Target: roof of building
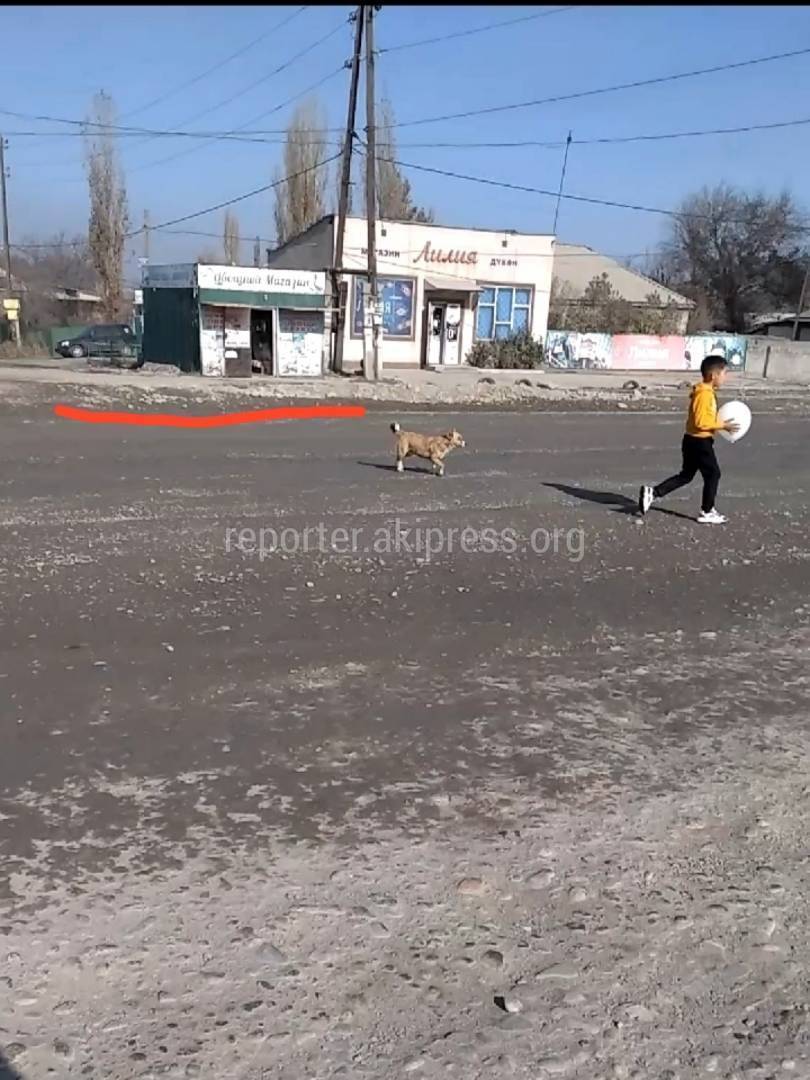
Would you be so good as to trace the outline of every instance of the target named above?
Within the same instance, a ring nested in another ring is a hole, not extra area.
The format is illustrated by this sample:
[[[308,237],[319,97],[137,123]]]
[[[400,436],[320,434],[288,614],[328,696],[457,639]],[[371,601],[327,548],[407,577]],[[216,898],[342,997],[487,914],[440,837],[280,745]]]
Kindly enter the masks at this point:
[[[512,236],[534,236],[551,237],[554,235],[548,231],[538,232],[533,232],[508,228],[497,228],[463,225],[448,224],[434,221],[430,222],[425,222],[392,218],[378,218],[379,223],[383,225],[405,225],[424,228],[436,228],[448,230],[454,230]],[[354,214],[348,214],[347,219],[365,221],[364,215]]]
[[[751,318],[751,328],[794,322],[797,316],[795,312],[776,312],[758,315]],[[810,308],[801,312],[798,317],[801,322],[810,321]]]
[[[553,270],[553,280],[569,285],[573,299],[582,295],[593,277],[606,274],[610,283],[623,299],[631,303],[640,304],[646,303],[649,294],[655,292],[661,296],[664,304],[671,303],[680,308],[692,309],[695,305],[693,301],[640,273],[623,266],[615,260],[603,255],[584,245],[556,243]]]
[[[99,295],[88,291],[67,287],[56,287],[49,292],[53,299],[61,301],[73,301],[89,303],[101,303],[102,299]]]

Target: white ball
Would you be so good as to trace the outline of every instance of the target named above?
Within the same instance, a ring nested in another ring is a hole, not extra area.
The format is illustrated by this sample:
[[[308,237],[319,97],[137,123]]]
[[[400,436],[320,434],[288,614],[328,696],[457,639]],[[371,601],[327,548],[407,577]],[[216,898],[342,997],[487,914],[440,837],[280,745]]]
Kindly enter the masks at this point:
[[[718,411],[718,419],[723,422],[732,421],[738,425],[738,430],[733,434],[727,431],[720,430],[719,434],[728,441],[733,443],[743,438],[750,428],[752,420],[752,415],[748,406],[743,401],[732,401],[722,405]]]

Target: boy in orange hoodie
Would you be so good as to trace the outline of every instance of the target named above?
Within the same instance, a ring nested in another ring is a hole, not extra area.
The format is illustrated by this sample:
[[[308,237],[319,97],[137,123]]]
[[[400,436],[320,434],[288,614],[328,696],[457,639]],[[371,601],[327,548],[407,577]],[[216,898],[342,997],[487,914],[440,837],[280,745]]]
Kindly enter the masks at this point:
[[[726,376],[727,364],[723,355],[718,352],[710,352],[701,363],[702,382],[694,385],[691,392],[685,433],[682,442],[682,467],[680,472],[654,487],[642,486],[639,493],[639,511],[642,516],[646,514],[654,502],[692,481],[699,471],[704,481],[701,509],[697,521],[702,524],[723,524],[727,519],[715,510],[715,500],[721,473],[714,451],[714,433],[723,429],[734,433],[738,426],[732,422],[724,423],[718,420],[715,390],[721,386]]]

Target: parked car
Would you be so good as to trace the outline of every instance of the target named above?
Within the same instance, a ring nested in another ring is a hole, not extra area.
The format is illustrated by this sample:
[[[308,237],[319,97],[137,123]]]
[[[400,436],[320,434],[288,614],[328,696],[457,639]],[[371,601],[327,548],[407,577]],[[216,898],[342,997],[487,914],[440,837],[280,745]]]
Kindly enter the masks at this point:
[[[139,343],[132,327],[126,324],[103,324],[90,326],[74,337],[60,341],[56,347],[57,353],[66,358],[102,358],[111,359],[121,357],[138,358]]]

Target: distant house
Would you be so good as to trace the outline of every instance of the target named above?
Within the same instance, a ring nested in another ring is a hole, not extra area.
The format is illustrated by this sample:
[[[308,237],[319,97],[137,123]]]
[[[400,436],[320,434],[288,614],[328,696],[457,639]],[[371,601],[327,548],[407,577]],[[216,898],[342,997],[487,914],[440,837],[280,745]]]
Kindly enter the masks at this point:
[[[14,292],[20,292],[25,290],[25,286],[21,281],[16,274],[12,274],[11,291]],[[8,289],[7,282],[7,272],[4,267],[0,267],[0,290],[6,291]]]
[[[782,312],[756,316],[751,321],[750,330],[751,334],[792,340],[796,314]],[[800,313],[798,341],[810,341],[810,309]]]
[[[694,302],[639,272],[632,270],[584,245],[556,243],[554,251],[552,288],[563,298],[566,305],[575,308],[579,305],[586,306],[583,297],[591,281],[605,275],[612,288],[624,300],[636,307],[671,313],[676,317],[673,332],[680,335],[686,332],[690,313],[696,307]],[[654,293],[660,298],[660,303],[651,304],[649,298]]]
[[[50,291],[48,295],[60,304],[60,309],[63,314],[62,318],[65,323],[76,323],[93,322],[98,316],[102,300],[100,296],[94,293],[78,289],[59,287]]]
[[[31,298],[40,297],[51,304],[53,317],[64,323],[81,323],[92,322],[97,318],[102,301],[100,296],[93,292],[69,287],[53,286],[43,290],[13,274],[12,279],[12,291],[20,296],[24,310],[29,307]],[[7,275],[4,269],[0,267],[0,289],[4,289]]]

